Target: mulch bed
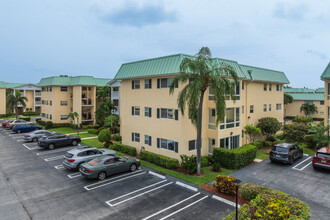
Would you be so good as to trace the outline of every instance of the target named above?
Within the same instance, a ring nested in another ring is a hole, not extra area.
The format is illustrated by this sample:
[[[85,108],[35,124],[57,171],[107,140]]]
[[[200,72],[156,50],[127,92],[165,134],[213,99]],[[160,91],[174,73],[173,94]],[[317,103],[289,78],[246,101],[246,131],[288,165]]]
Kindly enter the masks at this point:
[[[233,202],[236,202],[236,195],[229,195],[218,192],[215,187],[211,186],[207,184],[205,184],[201,186],[202,188],[215,194],[225,199],[229,200]],[[239,193],[238,195],[238,203],[242,205],[244,204],[248,204],[249,202],[243,198]]]

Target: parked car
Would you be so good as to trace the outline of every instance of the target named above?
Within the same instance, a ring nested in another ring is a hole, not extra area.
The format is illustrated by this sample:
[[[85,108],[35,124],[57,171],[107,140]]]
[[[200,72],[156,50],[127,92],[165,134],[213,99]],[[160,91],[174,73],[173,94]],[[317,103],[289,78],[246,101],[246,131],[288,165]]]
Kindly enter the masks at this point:
[[[10,119],[12,120],[7,120],[3,122],[2,121],[2,126],[3,128],[7,128],[7,124],[14,121],[15,120]]]
[[[287,143],[279,143],[274,146],[270,152],[269,157],[272,162],[275,161],[277,161],[285,163],[293,164],[295,160],[299,158],[299,159],[303,158],[303,149],[299,147],[295,144]]]
[[[140,167],[140,163],[136,158],[132,157],[127,157],[111,156],[103,155],[105,156],[100,156],[86,163],[83,163],[79,168],[80,173],[84,176],[88,178],[96,178],[100,180],[103,180],[109,175],[122,172],[130,171],[132,172],[136,170]]]
[[[322,168],[329,169],[330,171],[330,147],[324,147],[320,149],[319,149],[315,155],[313,157],[312,162],[313,168]]]
[[[3,123],[7,124],[5,123],[8,121],[4,119],[0,119],[1,128],[2,126],[3,128]]]
[[[25,124],[20,124],[14,125],[12,130],[17,133],[29,132],[37,130],[41,130],[43,128],[40,126],[35,125],[31,124],[27,124],[27,123]]]
[[[43,136],[45,136],[50,135],[55,133],[53,132],[52,132],[45,130],[37,130],[33,131],[29,133],[24,135],[24,140],[29,141],[36,142]]]
[[[6,124],[6,128],[8,128],[12,129],[14,125],[20,124],[24,124],[28,122],[25,122],[27,121],[20,119],[15,120],[17,119],[13,120],[9,122]]]
[[[104,155],[115,155],[116,151],[109,149],[98,149],[93,147],[85,146],[84,147],[80,147],[67,151],[64,157],[63,164],[64,167],[68,169],[79,169],[80,165],[86,162],[88,162],[97,157]]]
[[[62,134],[54,134],[52,135],[44,136],[40,138],[39,137],[38,146],[43,148],[47,148],[51,150],[57,147],[69,146],[70,145],[77,146],[80,141],[81,143],[81,138],[76,136],[70,136]]]

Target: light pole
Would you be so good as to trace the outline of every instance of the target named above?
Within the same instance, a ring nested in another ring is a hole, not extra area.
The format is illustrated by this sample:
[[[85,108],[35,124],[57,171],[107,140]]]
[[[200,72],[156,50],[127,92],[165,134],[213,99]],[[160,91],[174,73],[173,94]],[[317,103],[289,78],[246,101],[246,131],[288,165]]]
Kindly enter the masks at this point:
[[[238,188],[241,182],[239,179],[235,179],[234,182],[234,183],[236,187],[236,220],[238,220]]]

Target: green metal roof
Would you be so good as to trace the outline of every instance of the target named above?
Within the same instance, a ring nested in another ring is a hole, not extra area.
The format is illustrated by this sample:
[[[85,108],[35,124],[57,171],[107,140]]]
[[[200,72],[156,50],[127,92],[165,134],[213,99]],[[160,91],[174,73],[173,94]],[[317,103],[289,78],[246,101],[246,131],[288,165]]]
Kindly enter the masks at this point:
[[[274,82],[287,84],[290,83],[286,76],[284,72],[267,69],[256,67],[246,65],[242,65],[242,63],[240,66],[245,73],[249,75],[249,73],[250,71],[252,80],[257,81]]]
[[[313,100],[320,101],[324,100],[324,93],[285,93],[291,95],[293,98],[293,100],[296,100],[311,101]]]
[[[284,92],[287,93],[313,93],[314,91],[313,89],[303,88],[284,88]]]
[[[324,79],[330,78],[330,61],[327,66],[323,72],[321,76],[322,81]]]
[[[122,79],[137,78],[179,74],[180,70],[180,65],[182,61],[186,57],[193,58],[193,56],[184,54],[175,54],[172,55],[144,60],[122,64],[115,77],[115,79]],[[253,80],[274,82],[283,83],[289,83],[289,81],[286,77],[284,73],[282,72],[254,67],[239,64],[235,61],[218,58],[213,58],[214,63],[222,64],[222,63],[231,65],[235,69],[237,73],[239,78],[250,80],[253,78]],[[247,70],[252,70],[251,77]]]
[[[0,88],[6,88],[8,89],[18,87],[26,84],[20,83],[7,83],[3,81],[0,81]]]
[[[318,88],[314,91],[317,93],[324,93],[325,92],[325,88]]]
[[[98,87],[104,86],[112,79],[100,78],[95,78],[91,76],[74,76],[76,77],[71,76],[67,76],[63,75],[65,76],[56,76],[44,78],[42,78],[38,84],[38,86],[73,86],[77,85],[96,86],[100,86]]]

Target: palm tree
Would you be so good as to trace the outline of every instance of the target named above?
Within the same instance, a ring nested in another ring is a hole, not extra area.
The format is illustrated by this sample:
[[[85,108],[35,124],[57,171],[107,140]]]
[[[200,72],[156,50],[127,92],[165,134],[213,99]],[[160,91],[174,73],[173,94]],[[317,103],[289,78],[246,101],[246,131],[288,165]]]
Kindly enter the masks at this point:
[[[18,119],[18,105],[21,104],[25,109],[26,105],[26,103],[28,100],[26,97],[22,96],[21,92],[19,90],[15,90],[15,95],[10,93],[10,94],[7,95],[7,105],[11,111],[15,110],[16,115],[16,119]]]
[[[317,107],[313,104],[306,103],[302,104],[300,108],[300,112],[304,112],[305,115],[308,116],[312,115],[316,113],[318,113]]]
[[[206,90],[211,87],[214,92],[217,120],[216,118],[217,125],[223,117],[224,119],[226,106],[225,99],[225,95],[229,95],[233,97],[235,85],[237,84],[237,74],[233,68],[230,65],[222,63],[221,64],[213,62],[210,51],[208,47],[203,47],[194,57],[190,58],[187,57],[182,60],[180,67],[180,74],[176,76],[170,86],[170,94],[173,94],[175,88],[180,83],[182,84],[187,83],[185,87],[179,92],[177,102],[183,116],[187,104],[188,112],[193,124],[197,127],[197,139],[196,143],[197,153],[197,175],[201,175],[201,152],[202,120],[202,116],[204,96]],[[233,83],[228,79],[230,76],[235,82]]]
[[[77,119],[77,133],[79,136],[79,129],[78,131],[79,125],[79,114],[76,112],[70,112],[68,116],[68,118],[72,118],[72,119],[75,123],[75,119]]]
[[[293,97],[291,95],[287,94],[284,93],[284,103],[285,105],[293,102]]]
[[[111,99],[111,88],[108,86],[103,86],[105,87],[97,88],[96,93],[96,97],[98,101],[104,102],[109,99]]]

